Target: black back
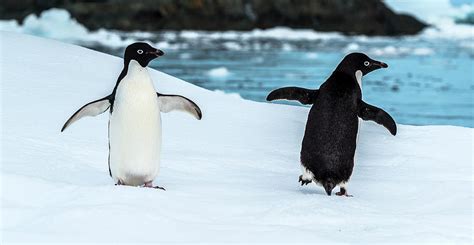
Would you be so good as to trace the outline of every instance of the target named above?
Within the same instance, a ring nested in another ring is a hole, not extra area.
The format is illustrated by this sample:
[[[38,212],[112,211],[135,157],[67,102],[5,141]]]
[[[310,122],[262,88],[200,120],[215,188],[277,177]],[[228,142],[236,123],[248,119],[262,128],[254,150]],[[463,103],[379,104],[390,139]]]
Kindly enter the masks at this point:
[[[313,173],[315,179],[324,186],[328,194],[338,184],[344,181],[348,181],[352,173],[354,162],[354,157],[356,146],[356,141],[358,130],[358,120],[359,104],[361,100],[361,90],[355,76],[356,71],[360,70],[364,75],[374,70],[388,66],[381,62],[370,59],[367,55],[360,53],[353,53],[346,56],[341,62],[329,78],[320,87],[319,92],[309,113],[302,145],[301,154],[301,163],[309,170]]]
[[[301,154],[301,163],[314,174],[315,179],[324,185],[325,182],[331,182],[333,187],[342,181],[347,181],[350,177],[353,169],[358,127],[358,101],[361,97],[361,92],[357,83],[353,77],[341,72],[335,72],[331,76],[320,88],[319,95],[310,110],[302,145]]]

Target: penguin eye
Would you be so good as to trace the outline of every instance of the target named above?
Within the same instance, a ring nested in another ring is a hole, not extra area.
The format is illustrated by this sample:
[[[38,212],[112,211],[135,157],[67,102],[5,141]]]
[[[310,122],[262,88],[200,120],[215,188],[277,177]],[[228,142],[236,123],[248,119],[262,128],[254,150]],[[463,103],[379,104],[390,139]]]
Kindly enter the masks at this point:
[[[137,51],[138,54],[143,54],[143,50],[140,49],[138,50]]]
[[[369,61],[365,61],[364,64],[365,66],[369,66],[370,62]]]

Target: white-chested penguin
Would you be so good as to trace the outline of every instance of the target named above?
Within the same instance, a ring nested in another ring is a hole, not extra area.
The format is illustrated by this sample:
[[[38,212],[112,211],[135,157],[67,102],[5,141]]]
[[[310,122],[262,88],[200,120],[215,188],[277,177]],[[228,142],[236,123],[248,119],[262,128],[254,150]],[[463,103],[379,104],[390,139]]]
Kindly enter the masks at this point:
[[[138,42],[130,45],[126,48],[124,56],[124,67],[118,78],[112,93],[103,98],[91,102],[83,106],[70,117],[62,128],[61,132],[74,122],[85,116],[96,116],[106,111],[110,108],[109,129],[109,173],[117,185],[124,185],[153,187],[152,182],[158,174],[160,162],[161,140],[161,117],[160,112],[168,112],[174,110],[179,110],[187,112],[200,120],[202,116],[200,108],[192,101],[182,96],[161,94],[156,92],[151,78],[147,68],[148,63],[154,59],[164,54],[161,50],[154,48],[146,43]],[[154,188],[164,189],[164,188],[156,186]]]
[[[362,76],[377,69],[389,67],[385,63],[376,61],[361,53],[351,53],[345,57],[326,81],[320,86],[319,90],[313,90],[295,87],[287,87],[274,90],[268,96],[266,100],[270,101],[279,99],[296,100],[304,104],[312,104],[309,114],[303,139],[300,157],[302,173],[299,178],[301,185],[307,184],[313,181],[323,186],[329,196],[335,186],[340,186],[340,190],[337,195],[349,196],[346,185],[352,173],[354,164],[354,156],[356,148],[356,141],[358,130],[358,116],[364,120],[371,120],[386,127],[393,136],[397,132],[396,124],[390,115],[381,109],[366,103],[362,100],[361,89]]]

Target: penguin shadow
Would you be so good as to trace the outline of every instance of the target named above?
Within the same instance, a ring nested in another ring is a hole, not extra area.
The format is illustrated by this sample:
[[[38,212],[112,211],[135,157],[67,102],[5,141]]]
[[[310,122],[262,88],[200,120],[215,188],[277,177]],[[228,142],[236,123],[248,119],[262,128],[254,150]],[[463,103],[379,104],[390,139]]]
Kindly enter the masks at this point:
[[[318,195],[327,196],[326,192],[322,190],[319,189],[321,188],[317,188],[313,186],[310,187],[312,188],[303,188],[301,187],[296,190],[297,193],[300,193],[306,195]]]

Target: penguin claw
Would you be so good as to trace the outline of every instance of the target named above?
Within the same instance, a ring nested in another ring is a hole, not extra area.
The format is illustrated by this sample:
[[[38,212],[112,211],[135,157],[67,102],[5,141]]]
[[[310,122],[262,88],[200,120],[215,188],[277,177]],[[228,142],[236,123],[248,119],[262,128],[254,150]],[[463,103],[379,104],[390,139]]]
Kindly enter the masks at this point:
[[[153,186],[155,187],[151,187],[155,189],[159,189],[165,191],[166,191],[166,189],[162,187],[158,186]]]
[[[158,186],[154,186],[152,185],[152,181],[147,181],[149,182],[145,182],[143,186],[143,187],[150,188],[158,189],[166,191],[165,190],[165,188]]]
[[[337,192],[336,195],[339,196],[352,197],[353,197],[353,195],[345,194],[343,194],[339,192]]]
[[[312,182],[312,180],[309,180],[303,179],[303,175],[300,175],[299,178],[299,182],[301,182],[301,186],[306,185]]]

